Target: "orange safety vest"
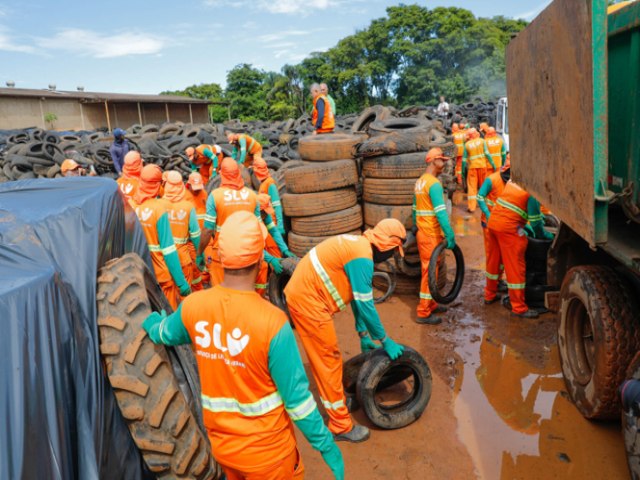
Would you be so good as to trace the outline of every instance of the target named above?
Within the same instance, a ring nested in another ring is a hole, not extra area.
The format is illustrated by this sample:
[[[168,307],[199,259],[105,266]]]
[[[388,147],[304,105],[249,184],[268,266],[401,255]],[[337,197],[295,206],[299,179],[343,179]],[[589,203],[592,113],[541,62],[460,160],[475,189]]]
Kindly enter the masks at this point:
[[[465,147],[467,151],[467,160],[469,169],[478,168],[486,168],[487,161],[485,155],[484,150],[486,145],[484,139],[480,138],[476,138],[466,142]]]
[[[179,255],[180,263],[183,267],[191,264],[192,260],[190,250],[188,245],[190,241],[189,223],[191,210],[193,209],[193,205],[188,199],[186,199],[176,202],[165,201],[167,206],[167,213],[169,220],[174,241]]]
[[[246,148],[247,154],[254,155],[262,151],[262,145],[252,137],[246,134],[241,134],[238,139],[238,145],[241,138],[244,138],[247,146]]]
[[[497,200],[503,193],[505,187],[505,183],[502,178],[499,171],[493,173],[487,177],[491,182],[492,186],[491,190],[485,198],[485,202],[490,212],[492,212],[496,204]],[[482,221],[487,221],[483,212],[481,216]]]
[[[235,190],[228,187],[220,187],[211,192],[215,202],[216,210],[216,232],[212,240],[212,247],[217,250],[218,240],[218,233],[228,217],[232,214],[238,211],[247,211],[255,213],[258,202],[257,194],[253,191],[245,187],[239,190]]]
[[[276,185],[276,189],[277,188],[277,184],[273,178],[269,176],[260,184],[258,192],[260,194],[269,194],[268,190],[271,185]],[[275,225],[276,223],[277,226],[277,221],[275,213],[272,215],[270,215]]]
[[[502,154],[503,140],[498,136],[487,138],[485,140],[486,143],[497,170],[499,170],[502,165]],[[491,168],[491,166],[487,160],[486,164],[486,168]]]
[[[344,268],[346,264],[357,258],[366,258],[372,260],[372,251],[370,242],[363,236],[344,234],[329,238],[310,250],[297,265],[295,274],[285,288],[285,294],[290,304],[300,311],[312,311],[321,309],[332,314],[344,309],[353,299],[352,287]]]
[[[116,181],[119,187],[119,189],[124,196],[126,200],[132,199],[137,192],[138,184],[140,179],[133,177],[126,177],[120,176]]]
[[[331,109],[330,103],[324,95],[320,95],[313,100],[312,124],[314,129],[317,122],[318,117],[318,113],[316,105],[319,99],[323,99],[324,103],[324,115],[322,124],[321,128],[317,129],[317,132],[322,133],[328,133],[333,131],[335,127],[335,121],[334,114]]]
[[[227,466],[245,471],[257,471],[275,463],[291,454],[297,448],[292,422],[285,410],[282,399],[268,369],[270,343],[287,321],[285,314],[254,292],[237,291],[217,286],[212,289],[193,293],[182,302],[182,321],[191,338],[196,355],[201,382],[201,394],[204,424],[207,429],[212,448],[218,461]]]
[[[441,183],[436,177],[428,173],[424,173],[416,182],[414,192],[415,197],[416,221],[419,231],[431,237],[442,237],[443,235],[441,227],[436,217],[436,212],[441,209],[446,210],[445,205],[438,206],[434,209],[429,192],[431,187],[437,183]]]
[[[185,199],[191,202],[193,207],[195,207],[198,221],[201,231],[204,227],[204,220],[206,213],[206,203],[208,196],[206,190],[200,190],[196,192],[192,191],[187,188],[185,191]]]
[[[453,140],[457,148],[457,152],[456,156],[459,157],[463,157],[465,139],[465,135],[466,135],[464,131],[459,131],[452,134]]]
[[[517,231],[518,227],[523,227],[529,222],[528,207],[528,202],[530,194],[510,180],[505,186],[501,194],[498,198],[490,216],[489,225],[493,230],[507,232],[513,232]]]
[[[172,277],[164,260],[164,254],[168,254],[175,250],[163,252],[160,245],[157,227],[157,223],[161,216],[166,213],[167,202],[160,199],[148,199],[139,205],[131,198],[130,203],[138,218],[147,241],[154,269],[158,283],[163,283],[171,281]]]

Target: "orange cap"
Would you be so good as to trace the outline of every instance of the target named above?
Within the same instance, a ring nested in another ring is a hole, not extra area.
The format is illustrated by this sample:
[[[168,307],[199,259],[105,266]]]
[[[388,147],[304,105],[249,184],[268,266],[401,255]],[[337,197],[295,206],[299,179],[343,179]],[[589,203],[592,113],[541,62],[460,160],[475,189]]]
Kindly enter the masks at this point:
[[[459,125],[457,124],[459,123],[453,123],[451,129],[452,127],[452,132],[458,132],[460,129]]]
[[[468,138],[473,139],[480,135],[478,133],[478,132],[475,128],[471,128],[467,130],[467,134]]]
[[[380,221],[374,228],[366,230],[362,235],[366,238],[382,252],[388,251],[398,247],[400,255],[404,257],[404,252],[402,246],[406,239],[406,229],[400,221],[394,218],[388,218]]]
[[[486,137],[493,137],[497,135],[496,131],[494,127],[489,127],[486,131]]]
[[[253,164],[253,170],[257,178],[262,181],[269,177],[269,173],[268,166],[265,160],[261,157],[254,157]]]
[[[192,161],[195,153],[195,148],[191,147],[187,147],[185,150],[185,153],[189,160]]]
[[[489,125],[485,122],[481,122],[479,125],[479,130],[483,132],[486,132],[489,127]]]
[[[258,198],[260,206],[260,210],[265,212],[270,215],[274,215],[276,213],[275,212],[271,204],[271,197],[267,194],[258,194]]]
[[[63,174],[69,171],[74,170],[80,167],[78,163],[72,159],[65,159],[62,164],[61,167],[61,171]]]
[[[437,147],[435,147],[430,149],[426,155],[425,160],[426,163],[428,164],[432,162],[437,159],[448,160],[449,160],[449,157],[446,157],[441,149]]]
[[[262,223],[251,213],[246,211],[238,211],[228,217],[221,228],[218,238],[219,254],[223,268],[233,270],[244,268],[255,264],[262,258],[265,245],[266,229]]]
[[[183,200],[185,195],[185,189],[183,181],[182,176],[178,171],[173,170],[171,171],[165,172],[164,177],[166,180],[163,197],[164,198],[172,202],[177,202]]]
[[[188,183],[191,187],[192,190],[195,191],[203,190],[204,188],[203,180],[201,174],[197,172],[193,172],[189,175],[188,179]]]

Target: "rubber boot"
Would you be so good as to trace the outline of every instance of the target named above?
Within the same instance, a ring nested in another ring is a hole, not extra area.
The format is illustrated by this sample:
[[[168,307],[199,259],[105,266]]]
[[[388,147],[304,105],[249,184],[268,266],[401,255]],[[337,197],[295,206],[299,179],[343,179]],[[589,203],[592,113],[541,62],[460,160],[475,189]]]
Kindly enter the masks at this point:
[[[347,441],[353,443],[359,443],[368,440],[370,436],[370,432],[368,428],[364,426],[360,425],[354,425],[353,429],[348,432],[340,434],[334,434],[334,441]]]

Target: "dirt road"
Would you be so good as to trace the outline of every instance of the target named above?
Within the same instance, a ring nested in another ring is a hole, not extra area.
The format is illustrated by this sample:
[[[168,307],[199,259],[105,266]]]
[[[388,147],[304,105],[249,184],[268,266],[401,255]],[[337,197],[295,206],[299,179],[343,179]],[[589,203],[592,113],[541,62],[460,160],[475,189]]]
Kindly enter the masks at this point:
[[[360,410],[353,415],[356,421],[372,428],[370,441],[355,445],[341,443],[348,479],[537,479],[629,479],[619,423],[590,422],[584,419],[573,406],[568,398],[562,377],[556,342],[556,316],[548,313],[536,320],[515,320],[498,304],[483,306],[482,291],[484,283],[484,254],[478,212],[472,217],[460,207],[454,207],[453,222],[458,242],[464,252],[467,270],[462,293],[439,326],[418,325],[414,321],[417,298],[397,296],[378,306],[383,323],[394,340],[412,346],[426,358],[433,373],[433,388],[431,400],[423,416],[415,423],[403,429],[391,431],[375,429]],[[359,343],[350,309],[336,316],[335,321],[344,359],[359,353]],[[306,467],[306,479],[315,480],[331,478],[329,470],[298,432],[299,443]]]

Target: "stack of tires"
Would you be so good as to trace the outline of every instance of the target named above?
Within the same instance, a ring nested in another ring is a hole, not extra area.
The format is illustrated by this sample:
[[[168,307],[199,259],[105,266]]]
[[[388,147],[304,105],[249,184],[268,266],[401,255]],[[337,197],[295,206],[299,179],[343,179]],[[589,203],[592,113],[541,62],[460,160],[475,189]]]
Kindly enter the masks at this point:
[[[359,179],[357,165],[352,153],[354,145],[361,141],[361,135],[343,134],[327,134],[302,138],[299,143],[299,153],[304,164],[295,168],[286,169],[284,173],[287,193],[282,196],[283,209],[286,216],[290,218],[290,232],[288,236],[288,244],[291,251],[298,256],[302,257],[313,247],[330,236],[347,233],[360,234],[363,221],[362,210],[358,202],[356,190]]]

